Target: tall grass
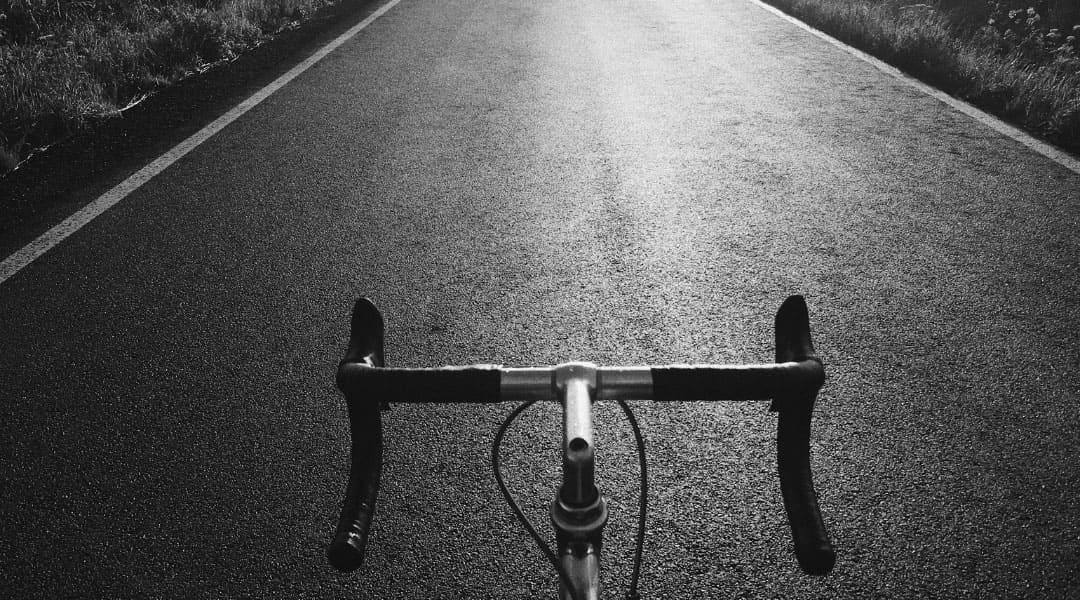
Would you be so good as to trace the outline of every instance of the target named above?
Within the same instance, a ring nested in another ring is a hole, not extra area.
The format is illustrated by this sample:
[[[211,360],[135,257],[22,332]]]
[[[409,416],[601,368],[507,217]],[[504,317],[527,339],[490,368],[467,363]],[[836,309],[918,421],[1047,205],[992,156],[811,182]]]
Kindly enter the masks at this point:
[[[0,0],[0,174],[12,169],[35,148],[47,145],[90,123],[115,114],[157,89],[217,61],[227,60],[310,12],[336,0]],[[791,14],[934,85],[1000,115],[1071,150],[1080,152],[1080,0],[797,0],[766,0]]]
[[[921,3],[903,0],[765,0],[798,18],[925,81],[1015,123],[1074,152],[1080,151],[1080,22],[1080,4],[1073,0],[942,0]]]
[[[0,0],[0,174],[14,168],[31,150],[55,142],[91,122],[113,115],[157,89],[218,61],[227,60],[301,18],[303,14],[329,4],[334,0]]]

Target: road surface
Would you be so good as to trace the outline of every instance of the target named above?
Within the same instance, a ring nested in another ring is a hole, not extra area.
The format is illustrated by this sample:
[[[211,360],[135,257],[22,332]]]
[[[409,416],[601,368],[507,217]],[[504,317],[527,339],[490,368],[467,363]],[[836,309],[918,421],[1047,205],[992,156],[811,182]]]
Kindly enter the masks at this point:
[[[746,0],[610,1],[404,0],[338,50],[0,287],[0,508],[0,595],[15,598],[549,598],[555,577],[501,503],[486,462],[495,428],[510,407],[395,407],[386,416],[388,453],[368,564],[357,575],[336,575],[324,561],[346,478],[348,437],[344,406],[332,383],[354,297],[368,294],[387,315],[389,363],[408,366],[479,362],[526,365],[577,359],[607,364],[769,361],[772,314],[787,294],[804,293],[828,378],[816,415],[813,456],[823,511],[840,553],[835,573],[820,579],[799,574],[792,555],[773,463],[773,418],[762,404],[636,406],[649,443],[652,503],[642,592],[650,598],[1060,598],[1080,596],[1080,335],[1080,177]],[[609,598],[622,593],[628,573],[637,485],[630,434],[614,405],[600,405],[597,418],[601,487],[613,502],[604,573]],[[541,525],[557,472],[558,414],[548,405],[528,414],[506,439],[509,483]]]

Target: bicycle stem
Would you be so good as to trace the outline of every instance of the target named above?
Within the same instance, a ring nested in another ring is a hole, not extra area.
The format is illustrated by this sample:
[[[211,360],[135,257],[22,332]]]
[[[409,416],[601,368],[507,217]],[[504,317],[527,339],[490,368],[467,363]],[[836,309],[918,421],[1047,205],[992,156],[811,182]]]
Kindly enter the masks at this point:
[[[564,406],[563,467],[563,483],[550,507],[551,521],[555,528],[559,560],[573,590],[567,588],[566,583],[560,580],[560,600],[600,600],[599,566],[602,543],[602,532],[608,518],[607,504],[595,484],[595,454],[591,413],[597,378],[597,366],[587,363],[568,363],[555,369],[554,384]]]

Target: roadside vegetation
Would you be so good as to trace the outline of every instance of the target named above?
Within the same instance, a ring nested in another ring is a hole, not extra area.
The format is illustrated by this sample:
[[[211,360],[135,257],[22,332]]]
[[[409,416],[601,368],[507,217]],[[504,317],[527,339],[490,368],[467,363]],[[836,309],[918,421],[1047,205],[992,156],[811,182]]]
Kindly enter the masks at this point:
[[[0,175],[12,169],[34,150],[62,139],[89,124],[116,115],[160,87],[236,55],[334,0],[0,0]],[[1080,0],[884,0],[765,0],[781,9],[948,92],[988,110],[1074,152],[1080,152]]]
[[[333,0],[0,0],[0,175],[12,169],[34,149],[56,142],[94,121],[113,116],[159,88],[220,61],[230,59]]]
[[[823,31],[949,93],[993,113],[1071,151],[1080,153],[1080,0],[931,0],[922,4],[914,0],[764,0]]]

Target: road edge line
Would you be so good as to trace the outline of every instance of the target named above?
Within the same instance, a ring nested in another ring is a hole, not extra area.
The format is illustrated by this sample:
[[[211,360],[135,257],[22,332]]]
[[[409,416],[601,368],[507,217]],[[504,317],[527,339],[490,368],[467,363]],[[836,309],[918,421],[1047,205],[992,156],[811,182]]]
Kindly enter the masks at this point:
[[[402,1],[390,0],[359,23],[328,43],[272,82],[259,90],[204,127],[128,177],[123,181],[0,262],[0,285],[106,211],[120,202],[137,189],[223,129],[341,46]]]
[[[843,50],[913,88],[946,104],[951,107],[1053,161],[1080,176],[1080,161],[1064,151],[1050,144],[1037,139],[1030,134],[980,109],[969,103],[954,97],[915,78],[871,55],[845,43],[761,0],[747,0],[763,9],[799,27],[834,46]]]

